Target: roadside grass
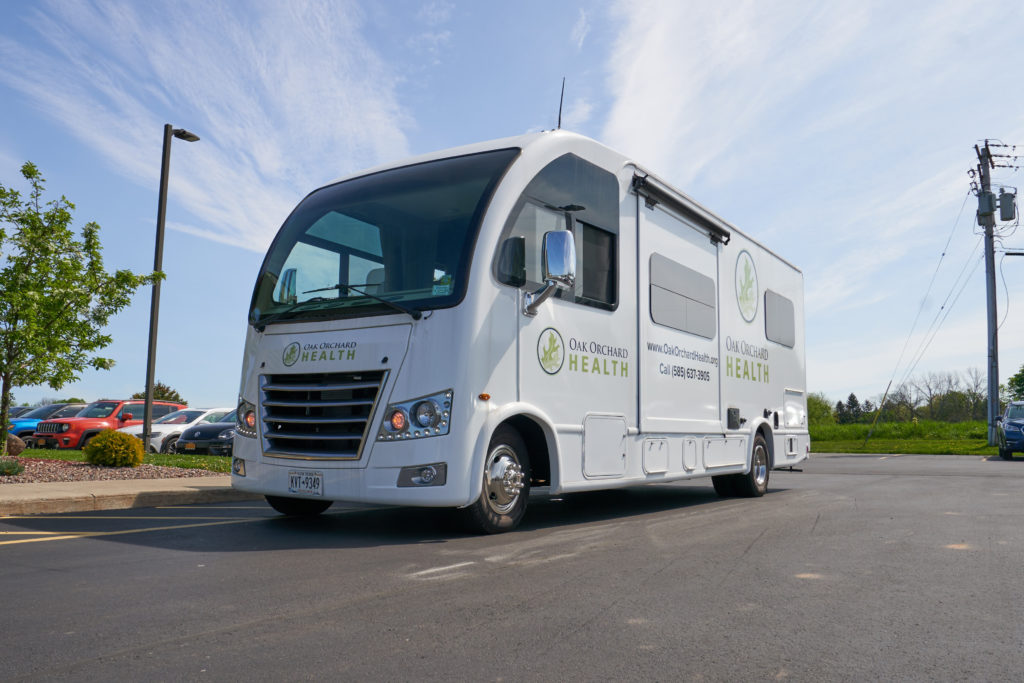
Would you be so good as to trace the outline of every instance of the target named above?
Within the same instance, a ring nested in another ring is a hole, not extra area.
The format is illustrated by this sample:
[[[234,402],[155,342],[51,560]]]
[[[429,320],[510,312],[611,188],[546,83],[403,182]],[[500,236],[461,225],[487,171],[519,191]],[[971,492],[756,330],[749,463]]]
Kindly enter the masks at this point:
[[[201,469],[215,472],[230,473],[231,458],[227,456],[220,456],[185,454],[158,454],[150,453],[145,455],[143,463],[160,466],[175,467],[190,469]],[[77,462],[87,462],[82,450],[27,449],[21,455],[20,457],[59,460]]]
[[[859,453],[963,455],[998,456],[998,448],[987,446],[987,424],[982,421],[975,421],[955,423],[920,421],[900,423],[882,423],[877,425],[870,439],[864,443],[871,428],[870,424],[822,425],[812,425],[810,429],[813,453]]]

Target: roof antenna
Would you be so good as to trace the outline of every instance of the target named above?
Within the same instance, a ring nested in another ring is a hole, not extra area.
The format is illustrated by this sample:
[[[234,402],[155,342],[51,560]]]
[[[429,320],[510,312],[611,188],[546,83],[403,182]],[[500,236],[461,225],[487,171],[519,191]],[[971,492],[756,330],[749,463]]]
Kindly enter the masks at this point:
[[[564,99],[564,95],[565,77],[563,77],[560,100],[557,129],[561,129],[562,111]]]

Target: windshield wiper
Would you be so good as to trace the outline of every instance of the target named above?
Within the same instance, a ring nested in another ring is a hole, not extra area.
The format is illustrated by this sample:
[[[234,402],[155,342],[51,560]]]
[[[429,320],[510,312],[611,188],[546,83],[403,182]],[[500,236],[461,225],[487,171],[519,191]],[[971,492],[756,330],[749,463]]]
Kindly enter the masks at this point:
[[[290,313],[308,304],[315,303],[320,303],[329,300],[323,297],[315,297],[311,299],[293,303],[283,310],[269,315],[255,322],[254,326],[259,332],[263,332],[265,328],[268,324],[282,320]]]
[[[394,301],[377,296],[359,288],[369,286],[370,283],[362,283],[358,286],[354,286],[350,284],[340,284],[303,291],[302,294],[332,290],[351,289],[360,294],[380,302],[398,311],[409,315],[415,320],[420,320],[423,314],[417,309],[404,306]]]

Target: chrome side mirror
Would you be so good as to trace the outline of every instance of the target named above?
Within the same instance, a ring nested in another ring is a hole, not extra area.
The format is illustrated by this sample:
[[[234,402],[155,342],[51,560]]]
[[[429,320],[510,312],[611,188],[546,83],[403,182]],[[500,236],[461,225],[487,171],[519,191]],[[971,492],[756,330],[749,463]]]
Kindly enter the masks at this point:
[[[544,236],[542,251],[542,263],[545,286],[535,292],[526,294],[524,298],[524,314],[531,317],[535,315],[539,306],[545,301],[558,289],[572,289],[575,285],[576,267],[575,243],[573,233],[564,230],[547,232]]]

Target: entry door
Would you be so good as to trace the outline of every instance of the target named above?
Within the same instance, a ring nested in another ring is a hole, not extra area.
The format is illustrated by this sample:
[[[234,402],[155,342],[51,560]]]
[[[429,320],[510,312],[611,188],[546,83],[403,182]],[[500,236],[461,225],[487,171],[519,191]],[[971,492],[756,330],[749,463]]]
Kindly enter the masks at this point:
[[[640,371],[640,427],[642,432],[685,433],[722,432],[720,403],[719,358],[718,243],[712,242],[708,233],[691,225],[659,204],[649,209],[638,196],[639,260],[639,304],[638,313],[642,359]]]

